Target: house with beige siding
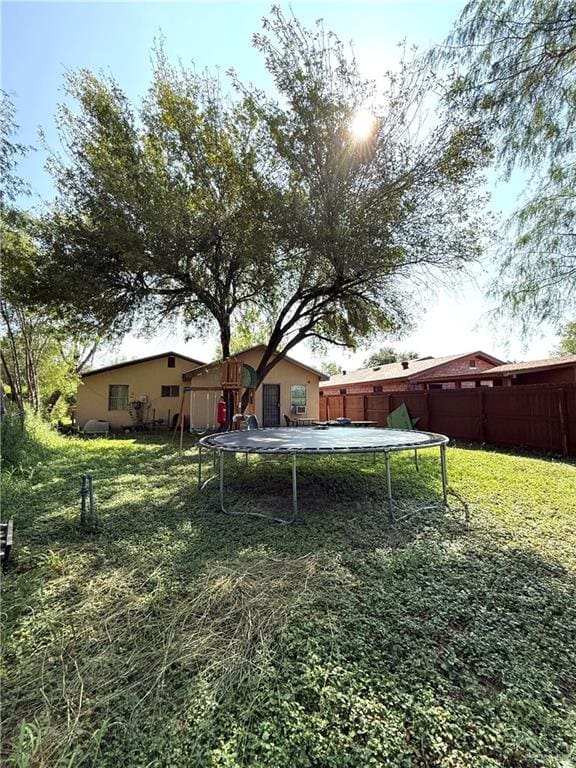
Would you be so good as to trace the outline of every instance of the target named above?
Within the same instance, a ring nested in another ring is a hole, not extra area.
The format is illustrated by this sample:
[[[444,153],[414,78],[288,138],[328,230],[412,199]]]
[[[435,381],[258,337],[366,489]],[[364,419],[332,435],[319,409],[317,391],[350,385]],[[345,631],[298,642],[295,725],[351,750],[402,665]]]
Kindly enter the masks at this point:
[[[284,415],[294,418],[311,419],[319,419],[319,383],[329,379],[326,375],[288,356],[284,356],[269,373],[254,394],[254,412],[261,426],[270,427],[284,425]],[[184,373],[184,380],[192,389],[190,396],[190,419],[192,427],[200,429],[214,426],[215,399],[211,397],[211,391],[218,392],[222,376],[222,368],[226,360],[216,360],[211,363],[193,368]],[[266,348],[261,344],[229,357],[256,370]]]
[[[171,426],[181,407],[192,428],[202,430],[216,427],[216,406],[221,394],[222,368],[227,361],[217,360],[207,364],[176,352],[168,352],[108,366],[83,373],[77,397],[76,421],[81,430],[89,419],[107,421],[113,431],[143,423],[158,422]],[[295,418],[319,419],[319,383],[329,378],[320,372],[286,355],[270,372],[254,394],[254,411],[261,426],[275,426],[284,424],[284,413]],[[233,359],[256,370],[266,347],[259,345],[234,355]]]
[[[144,423],[161,420],[163,424],[170,424],[174,414],[178,413],[181,401],[184,371],[202,365],[201,361],[172,351],[100,368],[82,374],[77,396],[76,419],[78,426],[82,429],[88,420],[95,419],[109,422],[111,430],[118,430],[140,422]]]

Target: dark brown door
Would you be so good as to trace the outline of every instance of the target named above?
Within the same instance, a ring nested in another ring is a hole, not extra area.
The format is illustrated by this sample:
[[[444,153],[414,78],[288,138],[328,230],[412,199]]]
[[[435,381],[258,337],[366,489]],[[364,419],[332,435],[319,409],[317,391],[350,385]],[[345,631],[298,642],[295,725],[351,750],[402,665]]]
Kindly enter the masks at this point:
[[[263,427],[275,427],[280,425],[280,385],[274,384],[263,384]]]

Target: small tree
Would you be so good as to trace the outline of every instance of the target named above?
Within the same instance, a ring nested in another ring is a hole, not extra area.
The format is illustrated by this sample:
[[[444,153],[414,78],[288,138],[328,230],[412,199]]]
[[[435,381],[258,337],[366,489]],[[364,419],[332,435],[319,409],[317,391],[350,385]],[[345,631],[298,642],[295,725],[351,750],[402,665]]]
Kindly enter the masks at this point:
[[[419,358],[419,354],[415,352],[409,351],[404,352],[395,350],[393,347],[388,346],[386,347],[382,347],[372,354],[364,361],[364,365],[366,368],[384,365],[404,360],[413,360]]]
[[[570,322],[565,325],[562,330],[560,342],[557,348],[552,352],[556,356],[561,356],[576,355],[576,322]]]
[[[41,258],[36,241],[37,223],[30,215],[14,209],[6,209],[1,228],[3,251],[3,290],[0,302],[0,326],[2,333],[0,344],[0,356],[2,379],[9,386],[12,399],[20,410],[26,402],[36,414],[51,415],[62,395],[72,397],[77,389],[79,375],[91,360],[101,340],[94,330],[70,321],[64,314],[59,315],[53,310],[31,303],[27,288],[37,270]]]

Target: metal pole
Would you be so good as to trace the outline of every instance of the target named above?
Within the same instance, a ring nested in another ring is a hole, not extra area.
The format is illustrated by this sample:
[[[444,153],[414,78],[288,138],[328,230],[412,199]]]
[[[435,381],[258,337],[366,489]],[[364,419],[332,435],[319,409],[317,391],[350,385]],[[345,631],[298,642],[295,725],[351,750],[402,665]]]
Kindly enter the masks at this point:
[[[449,506],[448,505],[447,498],[447,477],[446,454],[446,448],[445,444],[440,445],[441,469],[442,476],[443,496],[443,502],[445,507]]]
[[[297,498],[297,489],[296,454],[293,454],[292,478],[293,494],[293,519],[295,519],[298,513]]]
[[[220,497],[221,511],[226,512],[224,505],[224,455],[221,449],[218,451],[219,456],[219,460],[220,464],[219,468],[220,472]]]
[[[393,506],[392,493],[391,478],[390,465],[390,456],[388,451],[384,452],[386,470],[387,486],[388,497],[389,515],[389,519],[391,523],[394,522]]]
[[[198,443],[198,489],[202,488],[201,487],[202,473],[202,447],[200,443]]]
[[[86,500],[88,493],[87,475],[82,475],[81,496],[81,504],[80,523],[82,527],[86,527]]]

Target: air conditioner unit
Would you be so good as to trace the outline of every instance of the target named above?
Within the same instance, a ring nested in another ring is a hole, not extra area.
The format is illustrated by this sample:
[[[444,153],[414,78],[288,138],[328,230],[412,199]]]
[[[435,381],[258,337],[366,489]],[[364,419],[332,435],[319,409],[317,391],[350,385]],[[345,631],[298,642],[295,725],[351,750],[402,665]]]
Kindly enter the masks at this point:
[[[148,401],[148,395],[144,394],[138,397],[138,401],[141,403],[147,403]]]

